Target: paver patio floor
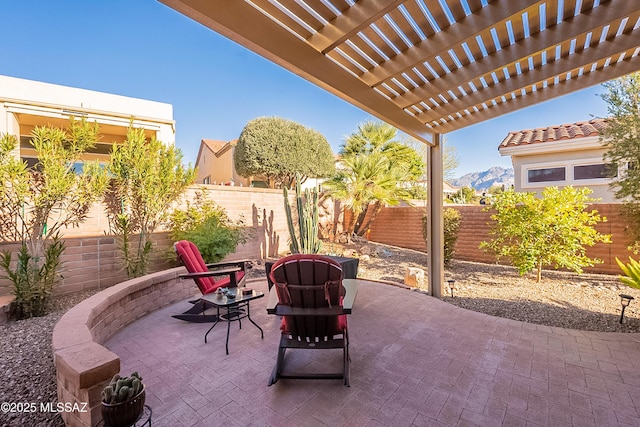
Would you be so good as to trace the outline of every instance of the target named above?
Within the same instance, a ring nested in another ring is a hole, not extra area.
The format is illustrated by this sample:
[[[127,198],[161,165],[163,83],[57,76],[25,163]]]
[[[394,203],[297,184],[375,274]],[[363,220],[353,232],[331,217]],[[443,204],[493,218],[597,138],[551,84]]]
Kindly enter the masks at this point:
[[[640,426],[640,336],[636,334],[586,332],[536,325],[494,317],[461,309],[420,293],[379,283],[369,282],[360,287],[349,324],[351,363],[351,387],[345,387],[340,380],[280,380],[272,388],[266,385],[274,364],[279,337],[279,318],[265,314],[267,297],[251,302],[252,317],[265,331],[264,339],[260,339],[259,331],[247,321],[231,324],[229,355],[225,354],[226,325],[220,324],[209,334],[208,343],[204,344],[204,334],[211,325],[184,322],[170,317],[190,307],[187,301],[173,304],[136,321],[109,341],[106,346],[121,357],[121,372],[140,371],[147,389],[147,404],[153,408],[153,426],[157,426],[374,426]],[[341,352],[300,350],[287,355],[287,366],[317,368],[333,364],[339,371]],[[247,285],[266,292],[266,280]]]

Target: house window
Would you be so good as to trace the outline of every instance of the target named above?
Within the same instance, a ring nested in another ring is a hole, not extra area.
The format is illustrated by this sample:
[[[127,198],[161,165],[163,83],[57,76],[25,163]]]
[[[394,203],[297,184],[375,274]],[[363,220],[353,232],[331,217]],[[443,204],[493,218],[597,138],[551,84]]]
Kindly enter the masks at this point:
[[[211,179],[210,175],[206,177],[203,180],[203,184],[211,184]]]
[[[596,179],[600,179],[617,176],[617,170],[613,168],[611,164],[600,163],[598,164],[594,164],[574,166],[574,179],[577,180]]]
[[[529,183],[545,182],[562,181],[566,180],[566,167],[555,167],[553,168],[531,169],[527,171],[527,179]]]

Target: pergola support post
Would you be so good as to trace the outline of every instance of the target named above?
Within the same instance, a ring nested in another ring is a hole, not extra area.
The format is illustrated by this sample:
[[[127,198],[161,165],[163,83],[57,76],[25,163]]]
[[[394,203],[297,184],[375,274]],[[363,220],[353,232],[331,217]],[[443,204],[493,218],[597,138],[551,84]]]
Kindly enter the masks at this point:
[[[443,160],[442,139],[441,134],[433,134],[433,144],[427,147],[427,257],[428,279],[428,290],[430,295],[438,298],[442,296],[444,279],[444,254],[443,209]]]

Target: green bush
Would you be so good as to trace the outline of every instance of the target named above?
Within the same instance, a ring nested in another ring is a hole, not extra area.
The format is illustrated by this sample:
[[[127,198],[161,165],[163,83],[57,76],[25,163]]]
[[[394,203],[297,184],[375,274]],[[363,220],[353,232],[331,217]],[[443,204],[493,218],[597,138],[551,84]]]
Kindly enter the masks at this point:
[[[61,265],[61,257],[65,248],[64,243],[57,234],[51,239],[51,243],[44,249],[44,262],[40,262],[30,254],[27,245],[23,243],[17,254],[17,262],[14,269],[12,269],[12,255],[10,251],[0,251],[0,265],[7,275],[2,277],[9,279],[13,285],[14,301],[11,316],[18,319],[43,316],[47,314],[50,297],[55,283],[61,276],[59,272]]]
[[[469,187],[461,188],[455,193],[450,197],[450,202],[456,204],[472,204],[477,202],[478,198],[474,189]]]
[[[195,195],[193,202],[187,202],[186,209],[173,211],[170,218],[170,235],[173,241],[188,240],[192,242],[198,247],[205,262],[210,263],[217,262],[223,259],[227,254],[235,252],[238,245],[246,242],[249,236],[242,219],[238,221],[232,221],[227,215],[225,210],[214,202],[207,199],[201,191]]]
[[[461,217],[461,216],[458,210],[453,208],[447,208],[443,210],[444,246],[444,265],[449,267],[455,251],[455,247],[458,237],[458,233]],[[423,217],[423,234],[424,238],[427,243],[427,217],[426,213]]]
[[[622,283],[632,288],[640,289],[640,262],[637,261],[629,257],[629,263],[625,264],[616,257],[616,261],[619,266],[625,275],[619,277]]]
[[[183,166],[181,151],[172,144],[165,144],[155,138],[147,139],[143,128],[134,128],[131,121],[124,143],[113,144],[108,171],[111,177],[111,182],[105,197],[110,233],[114,237],[128,277],[140,277],[148,272],[154,248],[153,235],[157,228],[167,221],[168,211],[166,207],[180,199],[187,187],[195,181],[195,170],[190,166]]]
[[[20,248],[13,263],[11,253],[5,251],[0,254],[0,270],[12,285],[15,298],[13,317],[18,318],[46,315],[49,298],[54,285],[60,276],[59,272],[62,267],[60,258],[64,250],[64,245],[60,239],[64,230],[78,226],[87,219],[90,206],[103,195],[109,177],[96,161],[83,161],[83,155],[95,146],[99,132],[98,125],[82,120],[71,120],[67,129],[48,126],[36,126],[30,134],[30,144],[37,153],[37,164],[31,167],[17,156],[20,142],[14,135],[0,134],[0,179],[3,183],[0,189],[0,242],[19,243]],[[75,165],[82,161],[82,171],[76,174]]]
[[[588,204],[596,200],[589,197],[592,191],[587,188],[576,188],[569,186],[562,189],[555,187],[546,187],[539,198],[535,193],[525,193],[509,190],[494,197],[491,205],[484,210],[493,212],[491,218],[496,222],[490,233],[494,238],[490,241],[481,243],[480,248],[494,253],[498,260],[502,257],[508,258],[522,275],[536,270],[536,282],[541,282],[541,273],[544,266],[569,269],[582,274],[582,268],[602,261],[595,258],[591,259],[586,254],[585,246],[594,246],[597,242],[611,243],[610,236],[599,233],[593,226],[607,220],[595,210],[587,211]]]

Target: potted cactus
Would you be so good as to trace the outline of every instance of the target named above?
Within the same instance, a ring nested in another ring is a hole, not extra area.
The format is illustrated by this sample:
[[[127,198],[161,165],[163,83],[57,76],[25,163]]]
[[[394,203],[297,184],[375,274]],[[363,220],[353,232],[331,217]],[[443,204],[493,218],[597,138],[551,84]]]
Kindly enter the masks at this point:
[[[133,425],[141,415],[144,409],[145,397],[145,391],[142,379],[137,372],[133,372],[129,377],[121,377],[118,373],[113,377],[110,384],[105,387],[102,392],[102,415],[104,423],[111,427],[125,427]]]

